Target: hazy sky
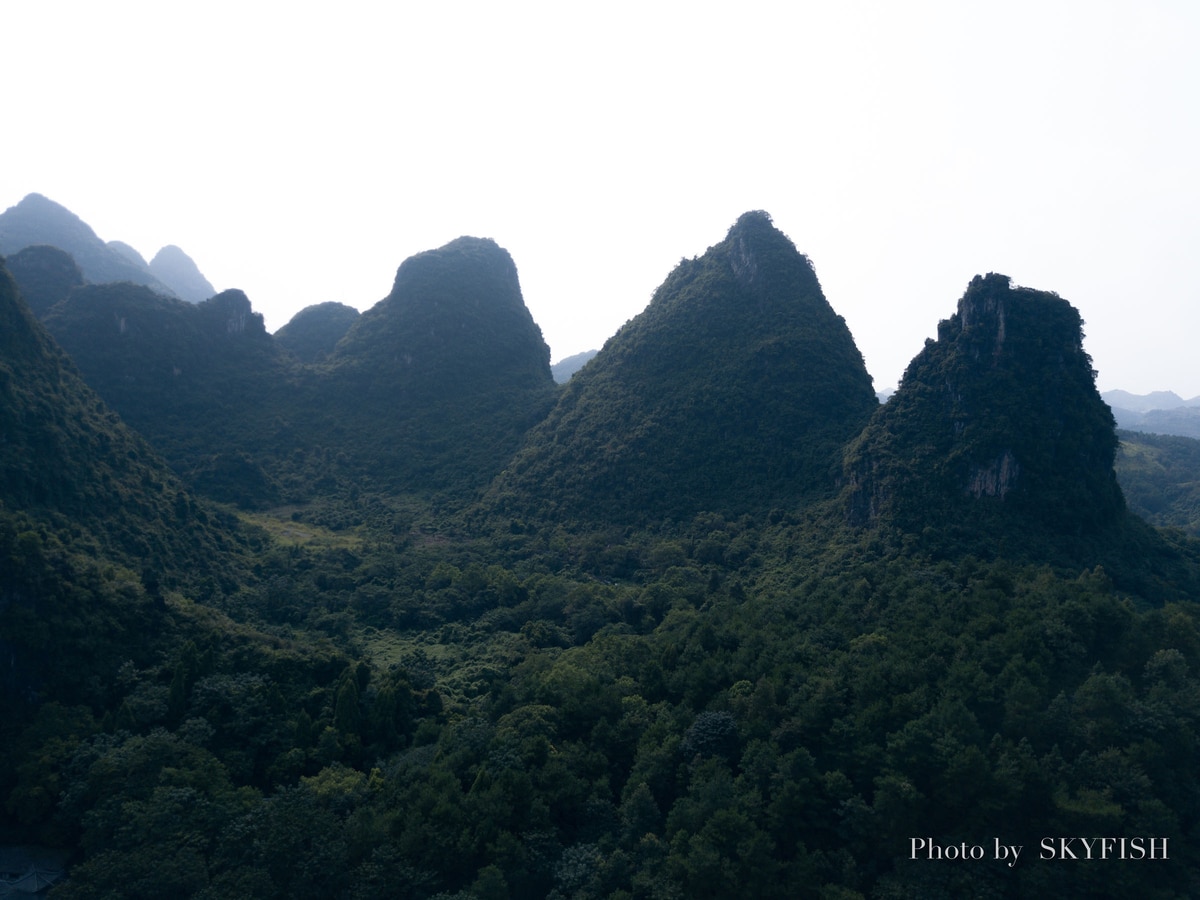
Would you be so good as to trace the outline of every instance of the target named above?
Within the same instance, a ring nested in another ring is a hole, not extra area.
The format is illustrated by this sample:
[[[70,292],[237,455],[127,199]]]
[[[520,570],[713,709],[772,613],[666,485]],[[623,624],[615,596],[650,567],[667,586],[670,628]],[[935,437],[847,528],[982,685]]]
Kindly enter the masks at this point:
[[[976,273],[1003,272],[1019,284],[1057,292],[1081,309],[1100,387],[1200,395],[1200,297],[1194,264],[1200,239],[1200,1],[877,2],[675,3],[368,2],[43,2],[6,5],[0,66],[5,126],[0,141],[0,210],[37,191],[70,208],[107,240],[125,240],[149,259],[165,243],[181,245],[218,289],[241,287],[273,331],[306,305],[334,299],[365,310],[387,294],[402,259],[465,234],[494,238],[517,263],[526,302],[557,359],[595,347],[641,310],[679,259],[702,254],[746,210],[764,208],[813,262],[830,303],[848,322],[879,390],[892,386]]]

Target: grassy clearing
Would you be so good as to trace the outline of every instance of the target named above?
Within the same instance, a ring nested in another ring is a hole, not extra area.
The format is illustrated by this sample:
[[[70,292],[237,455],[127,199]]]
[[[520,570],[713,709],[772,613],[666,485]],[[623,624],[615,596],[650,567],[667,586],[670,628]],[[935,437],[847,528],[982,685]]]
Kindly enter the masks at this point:
[[[530,651],[528,641],[520,635],[510,632],[484,632],[465,626],[452,624],[433,631],[399,632],[368,627],[355,632],[354,640],[363,650],[363,654],[377,668],[386,669],[393,665],[409,666],[415,657],[427,661],[435,676],[439,692],[453,705],[467,703],[491,690],[499,671],[511,671]]]
[[[316,548],[353,549],[362,544],[362,538],[357,530],[336,531],[311,523],[293,520],[291,515],[297,507],[282,507],[259,513],[238,512],[242,520],[267,532],[275,542],[286,545],[306,546]]]

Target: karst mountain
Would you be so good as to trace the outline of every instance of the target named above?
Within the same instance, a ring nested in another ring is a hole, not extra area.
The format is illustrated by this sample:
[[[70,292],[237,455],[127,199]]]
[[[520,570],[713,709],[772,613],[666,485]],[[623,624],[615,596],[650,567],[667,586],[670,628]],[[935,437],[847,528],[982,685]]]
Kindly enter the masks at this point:
[[[570,379],[553,411],[534,431],[490,492],[496,511],[517,517],[583,519],[605,522],[644,522],[686,518],[704,509],[734,514],[784,508],[832,494],[837,486],[842,446],[861,430],[877,405],[870,378],[846,324],[825,299],[812,265],[761,211],[744,214],[721,241],[698,258],[681,262],[656,292],[646,310],[623,327],[584,368]]]

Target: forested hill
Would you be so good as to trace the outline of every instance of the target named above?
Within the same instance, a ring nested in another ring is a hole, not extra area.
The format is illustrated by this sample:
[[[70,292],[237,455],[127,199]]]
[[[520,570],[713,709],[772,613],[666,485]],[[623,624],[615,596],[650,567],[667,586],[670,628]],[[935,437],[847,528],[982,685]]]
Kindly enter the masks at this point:
[[[861,525],[884,523],[918,536],[929,551],[952,554],[969,553],[1081,567],[1102,565],[1125,585],[1148,596],[1200,587],[1176,550],[1128,512],[1113,468],[1118,441],[1111,411],[1097,393],[1090,358],[1083,349],[1082,318],[1068,302],[1054,294],[1012,286],[1006,275],[975,276],[951,317],[938,324],[938,335],[911,362],[896,392],[847,450],[845,503],[849,521]]]
[[[360,315],[354,307],[331,301],[306,307],[298,312],[283,326],[274,333],[275,340],[302,362],[313,363],[326,359]]]
[[[226,536],[205,526],[205,519],[159,456],[141,437],[129,430],[80,377],[77,370],[20,300],[11,277],[0,263],[0,435],[0,500],[10,512],[19,510],[60,526],[68,522],[101,547],[106,556],[132,566],[149,565],[178,572],[210,559],[226,544]]]
[[[1112,467],[1117,443],[1112,414],[1095,389],[1091,360],[1083,350],[1080,316],[1070,304],[1055,295],[1012,286],[1006,276],[990,275],[973,279],[953,316],[939,324],[938,334],[910,364],[895,394],[880,410],[849,455],[850,518],[862,522],[885,514],[908,526],[922,527],[946,512],[957,519],[983,508],[1001,508],[1021,514],[1028,523],[1069,531],[1101,529],[1125,509]]]
[[[724,239],[697,259],[682,261],[655,294],[647,309],[624,326],[568,384],[550,416],[531,432],[523,448],[491,490],[490,501],[500,516],[620,523],[687,519],[697,511],[760,512],[830,495],[835,489],[842,445],[862,428],[877,404],[863,361],[845,324],[826,302],[811,263],[773,226],[766,212],[743,214]]]
[[[161,451],[192,488],[218,500],[253,509],[287,501],[339,505],[342,496],[365,489],[424,495],[435,492],[469,498],[485,486],[515,450],[524,432],[545,414],[556,394],[546,346],[524,303],[512,258],[493,242],[466,237],[401,264],[392,294],[363,315],[336,303],[306,310],[273,339],[243,292],[229,291],[192,305],[129,283],[80,286],[46,315],[46,326],[77,362],[90,384]]]
[[[80,286],[46,315],[45,326],[72,357],[91,386],[132,426],[145,436],[189,484],[219,500],[253,506],[279,500],[280,488],[266,472],[279,453],[273,439],[289,419],[290,364],[265,329],[262,316],[254,312],[248,298],[240,291],[226,291],[197,305],[162,296],[141,285],[120,283]]]
[[[190,302],[199,303],[219,293],[202,273],[193,259],[177,246],[168,245],[161,248],[150,261],[147,267],[152,274],[169,287],[181,298]]]
[[[36,317],[41,319],[51,307],[68,296],[71,290],[84,284],[84,278],[81,270],[71,255],[62,249],[49,245],[31,245],[9,255],[5,260],[5,264],[16,283],[25,302]]]
[[[483,488],[514,452],[526,430],[545,415],[558,391],[550,373],[549,350],[524,301],[512,256],[490,239],[461,237],[440,248],[412,256],[399,266],[391,294],[357,318],[335,349],[312,400],[316,417],[333,417],[344,430],[344,444],[359,460],[355,471],[395,490],[435,491],[469,496]]]
[[[102,702],[115,669],[128,659],[152,659],[165,618],[162,594],[168,590],[194,589],[202,578],[227,585],[252,542],[233,518],[195,501],[154,450],[108,409],[21,301],[10,276],[0,263],[0,658],[0,690],[11,725],[20,724],[30,705],[42,700]]]

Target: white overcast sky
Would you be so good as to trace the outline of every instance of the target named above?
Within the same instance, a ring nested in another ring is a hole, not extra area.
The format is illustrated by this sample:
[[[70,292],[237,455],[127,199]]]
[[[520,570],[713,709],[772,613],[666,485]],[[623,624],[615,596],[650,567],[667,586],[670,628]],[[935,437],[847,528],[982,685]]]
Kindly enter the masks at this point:
[[[892,386],[976,273],[1003,272],[1022,285],[1058,292],[1081,310],[1100,388],[1200,396],[1200,300],[1195,261],[1200,244],[1200,1],[948,2],[479,2],[57,2],[7,4],[1,21],[0,210],[37,191],[71,209],[107,240],[125,240],[149,259],[164,243],[181,245],[218,289],[241,287],[273,331],[306,305],[334,299],[365,310],[387,294],[402,259],[465,234],[494,238],[517,263],[527,304],[557,359],[596,347],[642,309],[679,259],[702,254],[746,210],[764,208],[813,262],[831,305],[846,318],[879,390]]]

